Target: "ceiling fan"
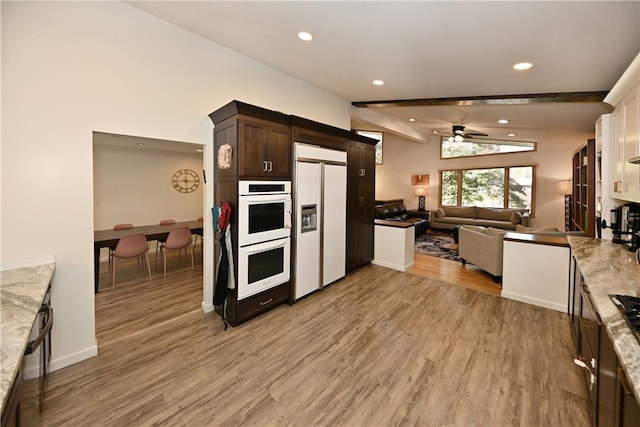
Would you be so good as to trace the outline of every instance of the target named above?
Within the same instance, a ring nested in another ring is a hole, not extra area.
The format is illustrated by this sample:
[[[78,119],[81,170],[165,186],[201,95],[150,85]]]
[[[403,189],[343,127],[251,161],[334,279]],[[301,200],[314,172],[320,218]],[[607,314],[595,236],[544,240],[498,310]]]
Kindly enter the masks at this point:
[[[471,130],[465,131],[466,127],[463,125],[453,125],[452,130],[449,134],[449,138],[450,142],[456,141],[461,142],[464,138],[471,139],[475,137],[486,137],[489,135],[484,133],[476,131]],[[447,135],[447,132],[434,131],[434,133],[443,134]]]

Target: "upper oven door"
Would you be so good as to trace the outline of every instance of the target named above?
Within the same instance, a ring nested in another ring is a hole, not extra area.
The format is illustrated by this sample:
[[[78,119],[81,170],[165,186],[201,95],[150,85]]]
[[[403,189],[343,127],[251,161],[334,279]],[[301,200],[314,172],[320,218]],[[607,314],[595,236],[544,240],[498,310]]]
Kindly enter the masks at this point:
[[[239,223],[238,227],[239,245],[243,246],[291,236],[290,235],[291,227],[291,199],[290,194],[265,194],[261,195],[248,195],[239,197]]]

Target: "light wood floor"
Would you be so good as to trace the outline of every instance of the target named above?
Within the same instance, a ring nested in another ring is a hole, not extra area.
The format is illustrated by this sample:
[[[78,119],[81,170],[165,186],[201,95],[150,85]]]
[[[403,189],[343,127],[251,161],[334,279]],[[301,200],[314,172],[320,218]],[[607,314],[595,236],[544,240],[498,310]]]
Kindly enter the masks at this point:
[[[586,388],[580,371],[572,364],[573,349],[568,320],[564,314],[415,275],[370,265],[291,306],[283,305],[247,323],[225,331],[216,313],[204,314],[197,309],[133,335],[101,345],[99,356],[50,374],[44,409],[40,420],[29,418],[26,425],[123,426],[163,425],[214,426],[222,425],[359,426],[414,425],[427,426],[589,426]],[[142,301],[140,309],[154,311],[158,304]],[[174,299],[169,289],[179,290],[169,286],[166,301]]]
[[[179,257],[178,251],[173,250],[168,252],[167,261],[167,274],[165,279],[163,272],[163,264],[161,254],[149,254],[150,260],[152,280],[149,282],[146,266],[138,263],[137,259],[118,260],[116,271],[116,288],[112,290],[109,268],[106,262],[101,264],[99,280],[99,293],[95,296],[96,336],[99,347],[133,334],[142,332],[147,328],[156,326],[184,314],[200,308],[203,292],[203,275],[201,247],[196,245],[194,260],[194,266],[192,270],[190,253],[185,261],[184,251]]]
[[[417,253],[414,253],[414,260],[415,264],[407,271],[410,273],[454,284],[494,295],[500,296],[502,287],[500,283],[496,284],[493,280],[493,276],[481,269],[470,264],[463,266],[460,262],[439,258]]]

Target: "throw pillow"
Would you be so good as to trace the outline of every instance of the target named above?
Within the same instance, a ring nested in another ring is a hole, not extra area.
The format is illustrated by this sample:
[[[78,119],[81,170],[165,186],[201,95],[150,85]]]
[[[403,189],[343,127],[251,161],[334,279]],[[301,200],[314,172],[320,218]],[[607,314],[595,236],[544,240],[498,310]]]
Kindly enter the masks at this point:
[[[522,221],[522,215],[521,213],[516,211],[511,214],[511,217],[510,222],[515,225],[520,224]]]
[[[436,217],[440,218],[445,216],[445,212],[442,208],[438,208],[436,211]]]

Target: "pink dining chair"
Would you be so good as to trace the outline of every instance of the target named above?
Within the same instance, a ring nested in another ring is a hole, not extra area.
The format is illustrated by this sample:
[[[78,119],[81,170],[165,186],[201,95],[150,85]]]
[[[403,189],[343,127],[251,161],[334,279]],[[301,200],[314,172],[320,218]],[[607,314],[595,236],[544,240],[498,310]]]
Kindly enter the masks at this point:
[[[144,256],[146,261],[149,275],[149,280],[152,280],[148,252],[149,247],[146,238],[143,234],[132,234],[130,235],[126,235],[120,238],[116,246],[112,256],[113,258],[111,273],[112,279],[112,290],[115,290],[116,265],[116,259],[124,259]]]
[[[121,223],[123,224],[118,224],[114,225],[112,229],[115,231],[120,230],[126,230],[134,228],[133,224],[127,223]],[[109,259],[108,257],[109,266],[111,265],[113,252],[115,249],[116,245],[112,245],[108,247],[109,251]]]
[[[191,251],[192,270],[194,266],[194,251],[192,243],[192,237],[190,227],[179,227],[171,230],[162,246],[163,253],[164,273],[164,277],[166,277],[167,250],[176,249],[180,250],[185,248],[185,259],[186,257],[186,251],[189,247]]]
[[[157,258],[158,251],[162,249],[162,245],[166,242],[166,237],[165,237],[158,239],[156,243],[156,260]],[[159,221],[159,225],[164,226],[172,225],[176,223],[177,222],[173,219],[166,219]]]

